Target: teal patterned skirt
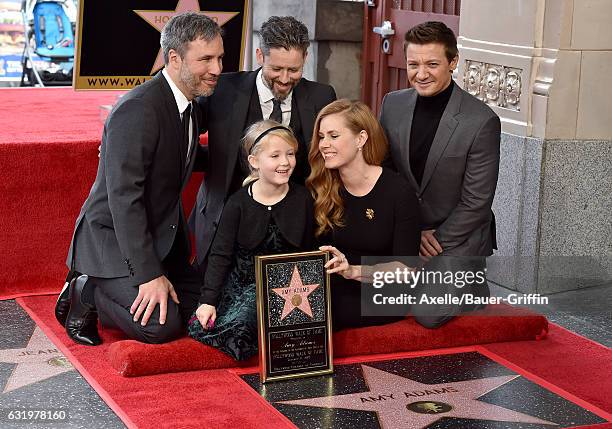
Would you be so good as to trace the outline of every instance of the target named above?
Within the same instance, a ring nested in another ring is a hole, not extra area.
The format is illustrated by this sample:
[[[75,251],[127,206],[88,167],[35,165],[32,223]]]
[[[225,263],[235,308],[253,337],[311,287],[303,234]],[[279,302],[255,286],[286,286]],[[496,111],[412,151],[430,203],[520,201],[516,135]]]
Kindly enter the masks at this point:
[[[245,360],[258,353],[256,292],[254,259],[256,255],[264,255],[293,252],[299,250],[286,241],[275,224],[271,222],[264,240],[254,249],[250,250],[237,246],[234,259],[234,265],[221,293],[219,303],[216,308],[217,314],[215,325],[212,329],[204,330],[194,313],[188,325],[188,332],[191,337],[203,343],[217,348],[238,360]]]

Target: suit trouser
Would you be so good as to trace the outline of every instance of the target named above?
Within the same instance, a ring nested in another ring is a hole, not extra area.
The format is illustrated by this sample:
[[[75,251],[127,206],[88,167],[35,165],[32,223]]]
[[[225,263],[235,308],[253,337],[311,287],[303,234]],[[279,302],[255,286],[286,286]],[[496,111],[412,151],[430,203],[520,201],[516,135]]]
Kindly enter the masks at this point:
[[[437,328],[448,322],[456,316],[480,308],[470,304],[454,304],[450,302],[453,297],[459,298],[464,294],[470,294],[476,297],[488,297],[490,292],[485,278],[484,285],[475,281],[449,284],[443,283],[431,283],[419,285],[416,291],[417,302],[421,302],[421,295],[425,295],[430,299],[447,297],[448,303],[430,304],[416,304],[411,306],[411,313],[419,324],[427,328]],[[425,267],[430,272],[452,273],[471,272],[484,271],[486,266],[486,257],[462,257],[440,256],[431,259]]]
[[[179,300],[178,306],[168,295],[166,322],[162,326],[159,322],[160,306],[156,306],[146,326],[141,326],[140,320],[134,322],[130,309],[139,291],[139,284],[134,284],[130,277],[125,277],[105,279],[89,277],[88,284],[95,286],[94,293],[94,298],[100,321],[103,326],[120,329],[130,338],[147,343],[164,343],[178,338],[186,334],[186,324],[192,313],[196,310],[200,293],[201,276],[188,262],[187,256],[180,250],[183,246],[177,241],[163,264],[167,271],[166,276],[173,285]]]

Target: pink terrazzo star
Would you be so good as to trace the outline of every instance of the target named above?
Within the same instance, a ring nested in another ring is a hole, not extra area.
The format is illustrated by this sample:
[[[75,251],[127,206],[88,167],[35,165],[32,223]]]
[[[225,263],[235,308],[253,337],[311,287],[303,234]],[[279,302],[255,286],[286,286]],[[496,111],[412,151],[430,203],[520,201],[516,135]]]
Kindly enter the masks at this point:
[[[442,418],[456,418],[538,424],[559,426],[555,423],[540,419],[532,416],[478,400],[481,396],[520,376],[502,376],[439,384],[425,384],[365,365],[361,365],[364,379],[370,391],[365,392],[298,400],[283,401],[278,403],[305,406],[370,411],[376,412],[380,426],[384,429],[418,429],[425,428]]]
[[[281,317],[281,321],[287,317],[293,310],[297,308],[299,309],[311,318],[313,317],[312,311],[308,297],[321,284],[314,284],[304,285],[298,270],[297,265],[295,265],[291,277],[290,283],[287,287],[271,289],[275,293],[285,300],[284,306]]]
[[[179,0],[177,5],[174,11],[146,10],[135,10],[133,11],[159,31],[160,33],[168,20],[176,15],[186,12],[200,12],[217,22],[220,27],[224,25],[240,12],[223,12],[201,11],[198,0]],[[160,47],[157,57],[150,73],[151,75],[164,66],[163,52]]]
[[[17,364],[14,368],[6,384],[0,393],[0,395],[38,382],[74,369],[70,363],[42,331],[39,327],[36,327],[28,343],[24,348],[0,350],[0,362]]]

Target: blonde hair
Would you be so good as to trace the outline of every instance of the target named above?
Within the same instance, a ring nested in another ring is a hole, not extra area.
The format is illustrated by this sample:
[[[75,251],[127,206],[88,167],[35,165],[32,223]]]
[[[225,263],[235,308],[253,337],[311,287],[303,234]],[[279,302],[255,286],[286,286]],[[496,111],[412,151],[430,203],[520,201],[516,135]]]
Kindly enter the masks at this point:
[[[325,106],[318,114],[313,130],[313,134],[308,157],[311,171],[306,183],[314,199],[314,209],[315,219],[317,223],[316,237],[336,228],[344,226],[343,218],[344,214],[344,204],[340,194],[341,181],[338,169],[326,169],[324,160],[319,150],[319,133],[321,120],[328,115],[341,114],[345,124],[355,135],[359,134],[363,130],[369,136],[361,151],[366,164],[380,166],[386,155],[388,145],[383,129],[369,107],[360,101],[353,101],[345,99],[340,99]]]
[[[262,150],[263,146],[268,140],[270,136],[275,136],[280,138],[287,142],[297,153],[298,147],[298,143],[291,129],[283,126],[279,123],[273,120],[267,119],[255,123],[248,127],[242,140],[242,146],[244,154],[250,173],[243,181],[242,186],[245,186],[259,178],[259,174],[257,170],[252,167],[248,161],[250,155],[256,156]],[[269,131],[271,129],[276,127],[280,128]],[[264,137],[260,138],[264,133],[266,133]]]

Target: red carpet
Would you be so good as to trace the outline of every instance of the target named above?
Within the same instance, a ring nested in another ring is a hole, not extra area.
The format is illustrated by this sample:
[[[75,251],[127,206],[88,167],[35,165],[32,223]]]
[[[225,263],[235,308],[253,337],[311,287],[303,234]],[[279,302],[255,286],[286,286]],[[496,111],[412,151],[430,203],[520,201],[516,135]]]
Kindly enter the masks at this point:
[[[101,136],[100,106],[115,103],[118,92],[74,92],[71,88],[34,89],[0,89],[4,115],[0,115],[0,195],[5,196],[0,203],[0,262],[0,299],[59,291],[66,272],[64,262],[75,219],[95,176],[98,161],[97,150]],[[109,405],[129,427],[182,427],[289,428],[294,426],[266,403],[226,367],[236,364],[218,351],[209,349],[202,354],[203,346],[187,339],[181,340],[186,345],[177,354],[176,343],[157,347],[155,352],[170,368],[187,369],[212,368],[216,369],[128,378],[120,375],[111,362],[126,375],[160,372],[168,367],[151,366],[152,358],[145,346],[131,342],[116,342],[122,337],[110,331],[103,331],[104,345],[92,348],[71,343],[53,317],[54,296],[19,298],[20,303]],[[612,414],[612,362],[609,349],[552,325],[546,340],[500,343],[470,348],[504,361],[506,365],[543,383],[553,390],[563,389],[583,401],[583,406],[593,406]],[[348,356],[356,354],[386,353],[430,347],[443,347],[532,337],[541,333],[544,321],[533,319],[531,324],[501,325],[493,319],[479,318],[479,325],[460,319],[448,325],[449,332],[424,330],[405,321],[382,330],[378,328],[340,333],[336,339],[336,356]],[[188,212],[201,176],[193,178],[185,197]],[[428,353],[443,353],[444,349],[439,349]],[[407,340],[398,344],[398,336]],[[365,356],[349,359],[373,359]],[[597,428],[612,427],[608,423]]]
[[[76,345],[67,338],[63,330],[52,317],[53,297],[27,297],[18,300],[38,324],[126,424],[131,427],[218,427],[225,425],[238,428],[249,427],[284,428],[293,427],[284,417],[274,410],[249,388],[230,370],[204,370],[187,373],[162,374],[135,378],[121,377],[112,367],[108,359],[109,344],[118,337],[109,331],[103,332],[104,344],[94,348]],[[583,401],[582,407],[592,403],[598,413],[612,413],[612,399],[609,394],[612,388],[612,361],[609,349],[551,324],[548,337],[542,341],[526,341],[459,348],[452,351],[476,350],[500,360],[513,369],[553,390],[563,389]],[[441,349],[428,352],[403,353],[402,356],[445,353],[452,349]],[[373,357],[341,359],[337,362],[367,360]],[[596,428],[611,427],[607,423]]]
[[[370,327],[358,329],[347,329],[334,334],[334,356],[338,358],[351,356],[402,352],[443,348],[508,341],[532,340],[545,337],[548,329],[548,324],[545,318],[522,309],[511,309],[502,316],[498,315],[501,311],[492,308],[478,313],[480,316],[466,316],[457,318],[435,331],[428,330],[419,325],[411,318],[381,327]],[[162,345],[149,345],[130,340],[118,341],[109,346],[108,354],[111,365],[124,376],[138,376],[174,372],[225,368],[238,366],[235,361],[220,351],[187,338]],[[240,366],[258,365],[257,359],[254,358]]]
[[[70,88],[18,88],[14,89],[0,89],[3,113],[0,117],[0,196],[0,229],[2,236],[0,243],[0,300],[19,296],[57,292],[61,289],[66,273],[65,260],[75,220],[94,180],[98,161],[97,157],[103,125],[100,119],[100,105],[114,104],[119,93],[106,91],[75,92]],[[186,198],[192,202],[202,176],[193,179]]]

